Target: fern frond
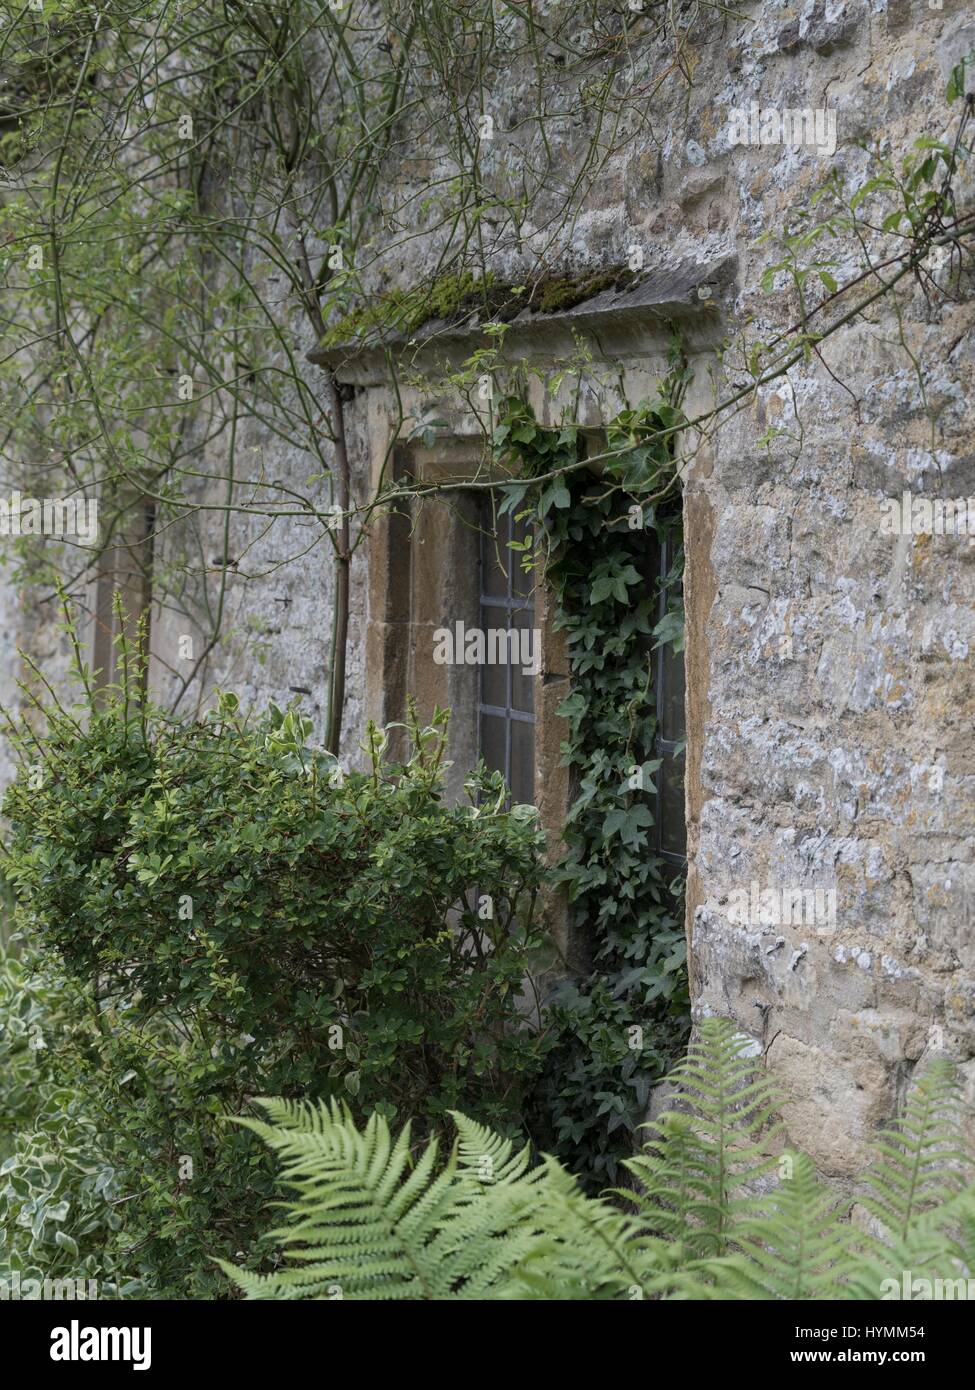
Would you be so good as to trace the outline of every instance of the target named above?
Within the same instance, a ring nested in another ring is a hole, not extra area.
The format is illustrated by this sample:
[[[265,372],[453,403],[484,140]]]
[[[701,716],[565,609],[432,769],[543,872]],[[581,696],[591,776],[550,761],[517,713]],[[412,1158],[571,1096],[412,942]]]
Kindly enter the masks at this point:
[[[805,1154],[784,1154],[779,1161],[788,1174],[762,1199],[755,1214],[742,1216],[731,1233],[738,1249],[723,1260],[698,1262],[697,1277],[713,1279],[714,1296],[791,1300],[837,1297],[839,1288],[850,1267],[852,1234],[837,1201],[821,1187],[811,1160]]]
[[[918,1217],[961,1190],[972,1171],[972,1161],[963,1144],[960,1123],[960,1087],[953,1068],[947,1062],[934,1062],[913,1086],[902,1115],[877,1137],[867,1179],[868,1190],[861,1199],[867,1210],[897,1239],[905,1240]]]
[[[575,1177],[564,1170],[555,1158],[547,1157],[543,1160],[544,1181],[539,1184],[539,1200],[535,1215],[536,1233],[527,1256],[518,1263],[513,1280],[504,1291],[506,1298],[561,1300],[640,1299],[656,1289],[661,1266],[657,1253],[662,1242],[647,1238],[638,1220],[603,1201],[585,1196]]]
[[[885,1240],[866,1238],[855,1256],[843,1286],[834,1296],[860,1300],[923,1299],[933,1297],[971,1299],[975,1294],[975,1183],[948,1200],[915,1217],[905,1236],[890,1236]],[[936,1280],[941,1282],[942,1290],[935,1293]]]
[[[528,1173],[531,1166],[531,1147],[527,1144],[517,1153],[512,1142],[500,1136],[486,1126],[474,1121],[457,1111],[450,1111],[450,1115],[458,1131],[458,1161],[461,1169],[469,1171],[482,1183],[493,1184],[513,1182]]]
[[[334,1101],[308,1105],[272,1099],[258,1102],[274,1123],[245,1118],[237,1121],[259,1134],[282,1159],[282,1183],[296,1195],[284,1204],[290,1220],[270,1233],[284,1245],[286,1260],[294,1267],[270,1276],[258,1284],[238,1270],[230,1273],[248,1297],[320,1297],[337,1286],[343,1299],[437,1299],[451,1293],[451,1270],[431,1256],[426,1248],[458,1203],[471,1200],[470,1182],[456,1186],[456,1160],[452,1154],[441,1174],[434,1176],[438,1145],[431,1140],[412,1169],[408,1124],[394,1142],[385,1119],[375,1113],[360,1131],[347,1110]]]
[[[283,1246],[283,1269],[263,1275],[219,1264],[249,1298],[310,1299],[766,1299],[785,1300],[901,1297],[905,1279],[955,1290],[975,1278],[975,1183],[961,1189],[971,1162],[963,1151],[957,1108],[958,1089],[950,1069],[937,1065],[918,1081],[901,1120],[881,1136],[865,1205],[880,1223],[881,1236],[855,1231],[817,1179],[810,1158],[769,1155],[775,1092],[731,1025],[708,1020],[686,1061],[674,1073],[682,1104],[654,1126],[644,1154],[626,1164],[643,1189],[619,1194],[637,1205],[636,1213],[584,1195],[575,1178],[552,1156],[532,1167],[530,1153],[460,1113],[453,1115],[459,1138],[443,1161],[433,1140],[413,1160],[408,1125],[395,1138],[378,1113],[358,1127],[347,1108],[334,1103],[259,1102],[268,1118],[238,1120],[263,1138],[282,1160],[286,1220],[274,1233]],[[770,1187],[770,1170],[778,1164],[781,1179]]]
[[[767,1150],[782,1127],[772,1121],[778,1099],[775,1087],[743,1045],[743,1037],[728,1021],[708,1019],[701,1024],[700,1036],[669,1078],[678,1090],[680,1107],[649,1127],[650,1135],[642,1154],[624,1165],[637,1178],[643,1193],[639,1200],[641,1216],[652,1232],[683,1241],[691,1256],[718,1257],[728,1252],[732,1224],[753,1207],[753,1189],[778,1162]]]
[[[461,1114],[454,1115],[460,1140],[438,1173],[438,1143],[430,1141],[412,1166],[408,1124],[394,1142],[385,1119],[376,1113],[360,1129],[347,1109],[333,1102],[308,1105],[278,1100],[259,1101],[272,1122],[249,1118],[238,1121],[262,1137],[283,1161],[281,1181],[295,1195],[285,1203],[287,1222],[270,1233],[281,1242],[289,1268],[262,1277],[222,1264],[248,1298],[445,1299],[497,1296],[512,1283],[514,1270],[533,1253],[546,1226],[547,1199],[539,1190],[556,1179],[575,1182],[555,1167],[530,1169],[528,1147],[516,1152],[512,1143]]]

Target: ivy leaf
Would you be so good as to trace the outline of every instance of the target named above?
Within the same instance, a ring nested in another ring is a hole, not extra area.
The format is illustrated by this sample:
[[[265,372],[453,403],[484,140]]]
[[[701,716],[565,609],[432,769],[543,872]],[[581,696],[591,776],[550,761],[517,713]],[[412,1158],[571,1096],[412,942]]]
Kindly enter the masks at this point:
[[[965,58],[962,62],[955,66],[951,73],[946,89],[946,102],[951,103],[964,95],[966,84],[965,77],[966,69],[969,59]]]
[[[566,718],[575,718],[581,716],[585,712],[587,705],[586,696],[581,692],[575,692],[560,703],[556,711],[558,716]]]
[[[528,490],[527,485],[508,485],[504,487],[502,500],[498,510],[498,515],[502,516],[513,511],[524,499]]]
[[[646,806],[640,804],[630,807],[618,807],[608,813],[603,823],[603,836],[607,839],[618,834],[623,844],[630,847],[636,848],[645,843],[646,838],[642,829],[653,825],[653,817]]]
[[[563,510],[569,508],[571,504],[571,497],[567,487],[561,479],[557,479],[543,492],[539,507],[541,516],[546,515],[553,505],[558,509]]]
[[[654,650],[667,644],[671,645],[675,653],[683,652],[685,641],[685,633],[684,614],[678,610],[674,609],[667,612],[653,629],[653,635],[656,639],[654,646]]]
[[[603,576],[595,581],[590,589],[589,598],[590,606],[605,601],[615,590],[615,576]]]

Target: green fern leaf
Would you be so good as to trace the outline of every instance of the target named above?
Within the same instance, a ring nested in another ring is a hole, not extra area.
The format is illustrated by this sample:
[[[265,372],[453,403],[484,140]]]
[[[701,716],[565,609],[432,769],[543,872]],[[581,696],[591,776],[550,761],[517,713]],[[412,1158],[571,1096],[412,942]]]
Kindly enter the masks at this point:
[[[738,1220],[732,1232],[737,1251],[721,1261],[700,1262],[699,1275],[713,1274],[716,1296],[742,1296],[793,1301],[836,1297],[850,1266],[852,1234],[838,1203],[819,1183],[811,1160],[804,1154],[786,1154],[778,1160],[784,1173],[776,1187],[761,1200],[759,1210]]]
[[[751,1209],[754,1191],[778,1160],[768,1151],[782,1127],[773,1121],[777,1098],[775,1088],[743,1046],[742,1035],[726,1020],[706,1019],[685,1060],[676,1067],[669,1080],[677,1087],[681,1109],[670,1112],[649,1128],[650,1136],[642,1155],[625,1164],[641,1186],[640,1214],[653,1232],[684,1242],[692,1256],[719,1257],[728,1252],[731,1228],[738,1217]]]
[[[953,1069],[947,1062],[936,1062],[920,1077],[909,1096],[902,1116],[880,1135],[874,1146],[875,1157],[868,1170],[867,1191],[861,1200],[865,1208],[897,1239],[905,1240],[919,1217],[959,1191],[972,1171],[972,1159],[961,1144],[959,1084]]]

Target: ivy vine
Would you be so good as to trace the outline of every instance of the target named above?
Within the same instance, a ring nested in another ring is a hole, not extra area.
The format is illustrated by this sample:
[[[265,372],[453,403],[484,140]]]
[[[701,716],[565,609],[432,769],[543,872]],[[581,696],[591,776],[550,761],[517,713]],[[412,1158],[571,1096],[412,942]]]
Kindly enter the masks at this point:
[[[572,690],[558,710],[568,720],[561,761],[573,771],[574,799],[564,828],[564,853],[556,875],[567,892],[570,916],[565,976],[546,1001],[551,1048],[529,1121],[539,1146],[557,1150],[587,1183],[597,1186],[617,1180],[618,1163],[632,1152],[634,1130],[645,1121],[650,1093],[682,1050],[689,1030],[682,873],[654,849],[657,711],[653,672],[657,647],[683,645],[682,540],[675,444],[687,371],[677,353],[658,399],[621,412],[607,427],[601,471],[568,471],[539,490],[529,480],[584,457],[584,438],[575,423],[544,429],[523,400],[512,396],[501,402],[494,438],[495,454],[518,467],[520,482],[505,486],[501,512],[515,508],[534,522],[534,554],[524,562],[542,564],[557,602],[557,626],[567,637]],[[674,561],[665,577],[647,579],[648,532],[669,540]],[[664,617],[657,620],[661,588],[668,596]]]

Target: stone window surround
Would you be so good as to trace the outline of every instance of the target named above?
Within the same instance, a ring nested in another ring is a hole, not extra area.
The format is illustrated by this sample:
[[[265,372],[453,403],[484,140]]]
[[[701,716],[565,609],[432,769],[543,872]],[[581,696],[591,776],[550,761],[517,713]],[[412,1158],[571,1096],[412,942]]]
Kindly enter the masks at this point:
[[[100,690],[121,680],[122,666],[117,641],[122,632],[134,648],[141,620],[148,626],[145,635],[147,652],[151,652],[149,624],[151,612],[153,507],[149,500],[130,489],[124,500],[124,513],[117,523],[112,543],[99,553],[95,564],[86,576],[85,601],[89,616],[86,658],[93,673],[95,688]],[[117,592],[121,597],[121,618],[115,607]]]
[[[383,724],[402,720],[408,695],[416,697],[420,718],[429,719],[435,705],[452,709],[447,790],[452,799],[462,799],[464,775],[478,757],[477,669],[459,665],[436,665],[432,658],[434,631],[461,619],[469,626],[479,626],[480,602],[479,534],[475,494],[463,491],[450,493],[448,501],[425,498],[371,524],[368,582],[368,620],[366,640],[365,701],[368,716]],[[555,711],[568,692],[568,664],[564,637],[554,629],[555,605],[547,585],[535,584],[535,625],[540,635],[539,671],[535,677],[534,804],[538,807],[552,861],[560,854],[560,838],[572,800],[570,774],[559,762],[565,722]],[[431,448],[399,446],[394,449],[394,477],[409,475],[422,483],[442,478],[488,481],[481,446],[449,432]],[[552,908],[560,947],[566,949],[564,905]]]
[[[675,325],[694,370],[685,405],[690,415],[707,410],[715,401],[714,355],[727,330],[717,298],[735,277],[736,261],[730,256],[716,262],[653,270],[625,292],[606,291],[568,311],[543,316],[522,315],[509,326],[499,358],[501,368],[531,359],[533,367],[573,357],[580,335],[591,345],[592,361],[584,387],[573,394],[568,383],[552,395],[534,372],[527,381],[528,398],[541,424],[554,426],[567,408],[594,443],[621,406],[653,395],[668,369],[668,353]],[[380,480],[417,469],[423,478],[486,478],[485,422],[472,414],[469,404],[410,385],[410,377],[436,381],[459,368],[474,347],[485,344],[477,323],[452,326],[435,324],[407,342],[313,348],[308,360],[331,370],[337,382],[357,391],[356,413],[363,426],[363,458],[353,462],[364,495],[373,495]],[[685,656],[687,880],[685,917],[692,996],[696,988],[692,930],[697,908],[707,898],[696,861],[702,806],[700,769],[709,710],[708,620],[718,590],[710,556],[715,522],[706,486],[712,467],[708,445],[698,441],[696,455],[684,474],[684,600],[687,629]],[[408,593],[403,557],[411,520],[406,511],[370,522],[366,643],[366,714],[381,724],[399,718],[408,689],[409,663],[404,653],[402,596]],[[554,712],[568,690],[567,656],[553,627],[553,604],[544,590],[536,599],[536,623],[542,634],[535,751],[537,800],[553,858],[572,797],[567,770],[558,767],[562,722]],[[428,411],[446,422],[430,449],[407,444],[407,423]],[[562,948],[572,954],[563,914],[556,935]],[[403,364],[402,381],[391,386],[391,361]]]

